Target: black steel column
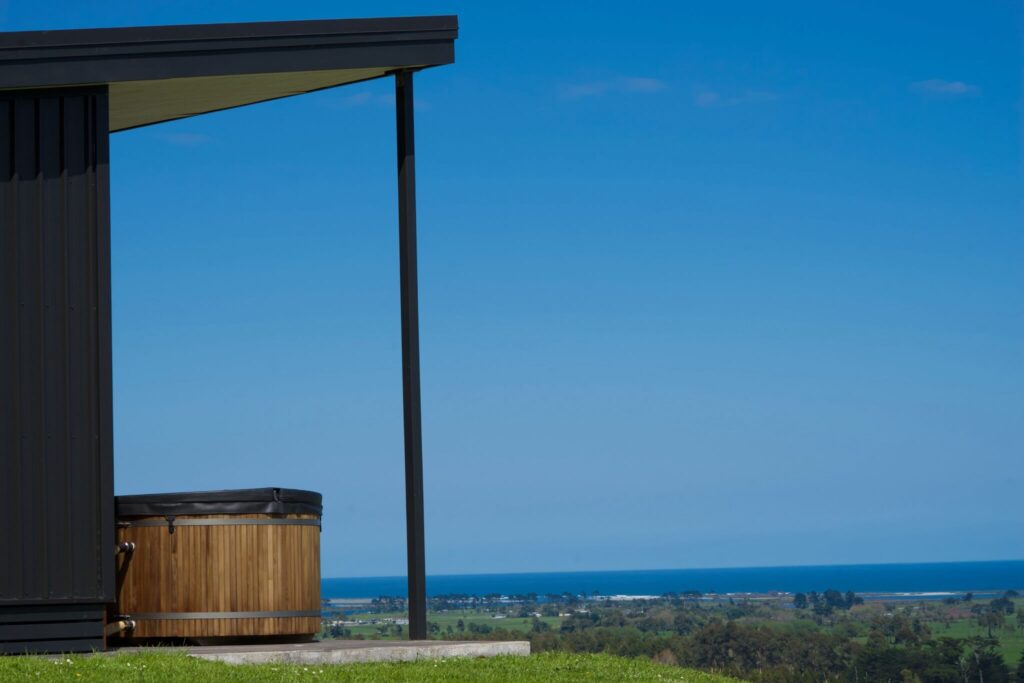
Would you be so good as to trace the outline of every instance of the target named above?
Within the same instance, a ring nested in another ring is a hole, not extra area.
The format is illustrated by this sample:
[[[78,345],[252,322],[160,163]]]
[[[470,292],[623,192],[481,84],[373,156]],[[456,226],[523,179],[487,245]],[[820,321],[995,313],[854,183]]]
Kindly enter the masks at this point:
[[[396,104],[398,183],[398,215],[399,223],[404,411],[408,584],[409,638],[415,640],[427,639],[422,453],[417,266],[413,79],[412,72],[404,71],[396,74]]]

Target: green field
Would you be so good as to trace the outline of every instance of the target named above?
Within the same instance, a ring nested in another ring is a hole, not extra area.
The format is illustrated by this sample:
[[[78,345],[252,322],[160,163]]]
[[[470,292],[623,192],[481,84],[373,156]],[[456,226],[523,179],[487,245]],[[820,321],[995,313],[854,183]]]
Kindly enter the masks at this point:
[[[458,620],[462,620],[468,635],[470,623],[482,625],[495,629],[502,629],[524,633],[529,632],[533,625],[533,618],[522,618],[512,617],[496,619],[488,612],[466,609],[468,610],[453,610],[439,613],[433,612],[429,614],[428,621],[437,624],[441,631],[433,637],[444,637],[448,635],[448,627],[452,627],[452,636],[457,638],[460,633],[457,629]],[[395,634],[382,635],[377,625],[347,625],[353,636],[362,636],[367,638],[397,639]],[[348,619],[397,619],[406,617],[405,612],[387,612],[361,615],[351,615]],[[555,631],[559,629],[562,620],[558,617],[540,617],[539,619]]]
[[[141,654],[47,659],[35,657],[0,657],[0,681],[132,681],[160,683],[166,681],[224,681],[231,683],[286,681],[340,681],[349,682],[410,681],[480,682],[496,681],[523,681],[568,682],[581,680],[598,681],[678,681],[686,683],[727,683],[733,679],[654,663],[644,659],[627,659],[604,655],[573,655],[558,653],[548,653],[526,657],[500,657],[485,659],[424,660],[408,663],[381,663],[338,665],[230,665],[199,660],[182,655],[160,654]]]
[[[1017,628],[1008,626],[1007,628],[993,629],[993,637],[998,638],[999,642],[998,650],[1011,667],[1016,667],[1024,650],[1024,631]],[[933,638],[947,637],[958,638],[967,638],[979,636],[987,636],[987,630],[977,624],[975,620],[967,619],[954,620],[948,627],[939,622],[928,622]],[[1018,602],[1018,609],[1021,608]]]
[[[471,623],[523,634],[525,639],[533,627],[533,618],[509,618],[494,619],[493,615],[505,610],[466,609],[429,613],[428,622],[436,623],[441,631],[431,634],[435,638],[459,638],[463,633],[467,639],[477,637],[468,629]],[[1005,628],[994,629],[993,634],[999,641],[998,651],[1012,668],[1017,666],[1024,651],[1024,631],[1017,627],[1015,617],[1008,615]],[[987,629],[978,625],[974,617],[963,616],[955,619],[947,626],[941,621],[926,620],[933,637],[968,638],[987,635]],[[773,628],[803,632],[812,632],[826,629],[807,618],[800,618],[791,610],[773,613],[772,618],[749,618],[741,620],[752,625],[764,625]],[[399,639],[406,637],[405,630],[401,636],[392,631],[382,634],[378,626],[372,625],[348,626],[352,635],[369,639]],[[350,619],[363,619],[404,618],[405,612],[387,612],[349,616]],[[551,631],[558,632],[564,618],[558,617],[540,617],[541,621],[547,624]],[[858,625],[862,632],[849,637],[861,644],[865,644],[868,626],[866,621]],[[1024,610],[1024,599],[1017,598],[1014,602],[1017,610]],[[457,622],[462,619],[465,629],[461,635],[457,628]],[[450,635],[447,630],[449,626],[453,629]]]

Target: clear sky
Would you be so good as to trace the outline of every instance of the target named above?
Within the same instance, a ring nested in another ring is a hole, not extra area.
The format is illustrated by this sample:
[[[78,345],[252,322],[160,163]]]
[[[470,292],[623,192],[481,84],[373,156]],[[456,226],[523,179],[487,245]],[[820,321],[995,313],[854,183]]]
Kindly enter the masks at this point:
[[[457,64],[417,75],[422,343],[428,572],[452,573],[1024,558],[1024,212],[1022,208],[1022,17],[1019,2],[730,3],[515,2],[73,1],[0,2],[3,30],[458,13]],[[385,80],[118,134],[112,140],[116,490],[123,493],[263,486],[311,488],[325,493],[323,564],[326,577],[404,573],[401,382],[392,83]]]

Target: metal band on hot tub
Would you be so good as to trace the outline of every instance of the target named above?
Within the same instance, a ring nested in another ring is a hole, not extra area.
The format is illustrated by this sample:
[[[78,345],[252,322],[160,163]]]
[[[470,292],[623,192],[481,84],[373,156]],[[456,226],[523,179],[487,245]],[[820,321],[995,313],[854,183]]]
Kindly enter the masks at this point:
[[[260,611],[238,612],[167,612],[135,613],[126,616],[136,620],[193,620],[218,619],[267,618],[288,618],[321,617],[321,612],[317,609],[307,611]]]
[[[321,526],[321,521],[317,519],[285,519],[229,518],[185,519],[175,518],[171,520],[157,520],[123,521],[117,522],[117,526],[121,528],[148,527],[165,527],[172,523],[174,527],[182,526],[218,526],[241,525],[277,525],[300,526]]]

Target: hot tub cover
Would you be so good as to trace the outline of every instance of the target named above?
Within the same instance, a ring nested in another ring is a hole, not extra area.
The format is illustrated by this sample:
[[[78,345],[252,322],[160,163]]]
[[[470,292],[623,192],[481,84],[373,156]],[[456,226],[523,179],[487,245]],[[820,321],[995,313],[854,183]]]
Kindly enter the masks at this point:
[[[228,490],[132,495],[115,497],[115,513],[118,518],[137,516],[252,514],[322,514],[322,495],[311,491],[281,488],[259,488]]]

